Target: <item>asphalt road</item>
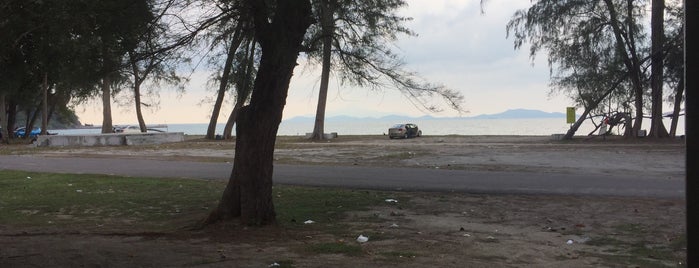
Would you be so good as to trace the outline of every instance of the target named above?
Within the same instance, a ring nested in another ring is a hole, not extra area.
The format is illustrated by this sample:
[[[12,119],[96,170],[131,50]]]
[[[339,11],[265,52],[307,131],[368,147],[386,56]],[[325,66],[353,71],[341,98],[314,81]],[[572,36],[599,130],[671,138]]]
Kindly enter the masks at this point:
[[[406,168],[365,167],[361,166],[283,165],[275,165],[274,176],[275,183],[282,184],[316,186],[328,186],[352,188],[390,190],[464,192],[473,193],[589,195],[684,198],[685,193],[684,180],[653,177],[591,174],[563,174],[520,172],[499,172]],[[108,174],[126,176],[227,180],[232,170],[232,164],[224,163],[108,158],[59,158],[49,157],[0,155],[0,170],[19,170],[43,172],[92,174]]]

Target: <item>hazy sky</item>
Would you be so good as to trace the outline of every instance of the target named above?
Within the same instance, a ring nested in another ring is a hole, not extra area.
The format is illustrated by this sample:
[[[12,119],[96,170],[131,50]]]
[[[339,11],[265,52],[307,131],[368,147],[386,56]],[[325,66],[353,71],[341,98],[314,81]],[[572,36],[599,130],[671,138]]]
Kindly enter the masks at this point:
[[[481,13],[480,0],[407,0],[409,6],[400,13],[414,19],[406,25],[417,33],[418,37],[403,37],[396,45],[395,52],[403,56],[409,70],[416,71],[429,82],[439,83],[461,92],[465,97],[464,108],[469,111],[461,116],[496,113],[515,108],[536,109],[551,112],[564,112],[571,102],[562,95],[549,96],[548,80],[549,72],[545,55],[539,55],[533,64],[529,57],[527,46],[522,50],[514,50],[512,38],[506,39],[505,25],[516,10],[527,8],[531,2],[520,0],[488,0],[484,7],[485,13]],[[427,113],[410,104],[400,93],[393,90],[376,91],[340,85],[331,79],[326,115],[381,116],[391,114],[418,116],[429,114],[433,116],[460,116],[457,112],[446,109],[439,113]],[[143,113],[147,124],[166,123],[208,123],[213,104],[202,100],[214,96],[214,88],[206,88],[205,83],[209,74],[202,70],[193,74],[184,94],[168,89],[161,90],[159,110],[147,109]],[[305,64],[301,56],[293,78],[284,113],[284,119],[302,115],[311,116],[315,114],[320,73],[319,69],[304,68]],[[82,123],[102,124],[101,106],[94,103],[76,108]],[[130,124],[137,121],[132,105],[124,106],[113,106],[114,124]],[[218,122],[224,123],[232,107],[229,99]]]

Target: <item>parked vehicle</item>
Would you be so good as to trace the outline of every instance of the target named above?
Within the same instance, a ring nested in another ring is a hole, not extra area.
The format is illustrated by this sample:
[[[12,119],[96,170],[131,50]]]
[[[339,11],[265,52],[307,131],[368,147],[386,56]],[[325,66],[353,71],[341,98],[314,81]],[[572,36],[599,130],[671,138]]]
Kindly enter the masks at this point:
[[[397,138],[403,138],[420,137],[422,134],[417,125],[411,123],[407,123],[405,124],[397,124],[389,128],[389,137],[390,139]]]
[[[141,133],[140,127],[139,126],[127,125],[128,126],[116,127],[115,129],[115,133]]]
[[[26,128],[24,127],[20,127],[13,132],[14,136],[18,138],[24,138],[26,135]],[[41,134],[41,128],[37,127],[34,127],[29,133],[29,138],[35,138],[39,135]]]

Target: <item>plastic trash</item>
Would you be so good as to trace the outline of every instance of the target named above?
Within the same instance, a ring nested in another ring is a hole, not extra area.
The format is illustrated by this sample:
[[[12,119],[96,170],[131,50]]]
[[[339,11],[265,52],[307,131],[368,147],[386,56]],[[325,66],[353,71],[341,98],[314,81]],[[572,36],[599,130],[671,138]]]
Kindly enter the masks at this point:
[[[369,239],[368,237],[361,235],[360,234],[356,240],[356,241],[360,243],[364,243],[368,241]]]
[[[278,263],[276,262],[271,264],[267,267],[278,267],[282,266]]]
[[[573,240],[569,239],[569,241],[568,239],[566,243],[569,245],[571,245],[575,242]]]
[[[316,223],[312,220],[308,220],[303,223],[305,224],[311,224]]]
[[[395,223],[394,223],[390,225],[390,228],[397,228],[400,226]]]
[[[82,193],[83,191],[79,189],[75,191],[78,193]]]
[[[398,200],[394,199],[386,199],[385,202],[392,203],[398,203]]]

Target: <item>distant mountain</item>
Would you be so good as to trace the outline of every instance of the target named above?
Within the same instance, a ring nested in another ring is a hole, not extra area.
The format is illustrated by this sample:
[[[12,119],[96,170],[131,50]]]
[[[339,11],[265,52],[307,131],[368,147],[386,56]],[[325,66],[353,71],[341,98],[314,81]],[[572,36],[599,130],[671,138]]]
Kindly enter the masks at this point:
[[[558,118],[565,117],[565,113],[553,112],[546,112],[538,110],[520,109],[512,109],[501,113],[493,114],[487,114],[475,116],[469,118],[478,119],[512,119],[535,118]]]
[[[399,115],[389,115],[378,117],[356,117],[343,115],[327,117],[325,121],[330,122],[364,121],[375,120],[401,122],[406,122],[424,120],[458,119],[513,119],[536,118],[558,118],[565,117],[565,113],[559,113],[555,112],[551,113],[538,110],[520,109],[512,109],[501,113],[493,114],[487,114],[470,117],[435,117],[428,115],[418,117],[414,117]],[[312,116],[299,116],[283,120],[286,122],[293,122],[297,123],[304,122],[313,122],[316,118]]]

